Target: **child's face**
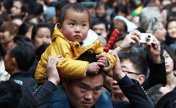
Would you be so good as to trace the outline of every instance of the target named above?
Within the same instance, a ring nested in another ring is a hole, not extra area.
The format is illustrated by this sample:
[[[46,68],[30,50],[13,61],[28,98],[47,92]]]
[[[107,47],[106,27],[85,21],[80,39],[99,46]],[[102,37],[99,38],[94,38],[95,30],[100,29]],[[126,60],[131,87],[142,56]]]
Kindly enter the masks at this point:
[[[86,11],[82,12],[78,12],[72,9],[69,9],[67,12],[64,20],[63,23],[60,28],[60,30],[66,38],[70,41],[72,41],[72,42],[77,40],[78,42],[82,42],[87,36],[89,28],[89,19],[88,15]]]

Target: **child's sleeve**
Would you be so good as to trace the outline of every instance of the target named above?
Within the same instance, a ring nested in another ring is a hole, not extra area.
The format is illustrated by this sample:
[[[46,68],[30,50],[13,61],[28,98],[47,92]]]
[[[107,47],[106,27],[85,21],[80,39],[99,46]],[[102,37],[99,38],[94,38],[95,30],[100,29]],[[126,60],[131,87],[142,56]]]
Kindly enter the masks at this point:
[[[105,53],[106,56],[108,58],[109,66],[105,67],[104,69],[105,71],[109,71],[112,70],[115,64],[116,60],[116,58],[112,55],[108,53],[106,53],[104,52],[103,48],[104,50],[103,46],[99,40],[97,40],[93,43],[93,47],[90,49],[93,50],[94,53],[98,54]]]

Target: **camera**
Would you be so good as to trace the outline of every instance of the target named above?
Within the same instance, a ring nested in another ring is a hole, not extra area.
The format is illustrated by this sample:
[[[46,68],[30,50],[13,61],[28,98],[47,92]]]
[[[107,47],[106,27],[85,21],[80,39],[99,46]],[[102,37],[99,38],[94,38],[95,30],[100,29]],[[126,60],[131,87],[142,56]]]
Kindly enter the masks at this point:
[[[142,43],[153,43],[152,34],[150,33],[141,33],[140,38],[142,39],[139,40],[141,44]]]

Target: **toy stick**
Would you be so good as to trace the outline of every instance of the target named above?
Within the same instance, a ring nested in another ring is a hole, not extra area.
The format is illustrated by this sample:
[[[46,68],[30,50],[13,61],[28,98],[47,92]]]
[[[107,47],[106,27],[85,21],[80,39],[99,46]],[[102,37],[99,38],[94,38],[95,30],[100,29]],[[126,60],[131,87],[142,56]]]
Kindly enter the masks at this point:
[[[118,29],[115,29],[111,35],[106,45],[105,46],[104,51],[107,52],[108,52],[110,48],[111,48],[115,41],[118,36],[119,36],[120,32]]]

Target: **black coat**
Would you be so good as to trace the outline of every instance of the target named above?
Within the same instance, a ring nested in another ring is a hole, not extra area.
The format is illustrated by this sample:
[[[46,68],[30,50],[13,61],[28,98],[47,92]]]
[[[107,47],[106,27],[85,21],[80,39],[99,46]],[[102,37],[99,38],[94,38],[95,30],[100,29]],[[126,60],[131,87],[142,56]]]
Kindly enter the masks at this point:
[[[123,79],[118,82],[119,85],[121,89],[127,98],[128,98],[129,102],[125,101],[120,101],[116,99],[113,99],[112,102],[114,108],[154,108],[155,105],[154,104],[150,98],[149,97],[144,90],[136,80],[130,80],[126,75]]]
[[[11,75],[10,79],[8,80],[11,80],[15,82],[20,85],[21,85],[26,88],[32,93],[35,91],[35,87],[37,84],[34,78],[32,77],[30,72],[24,71],[22,72],[17,72]]]

